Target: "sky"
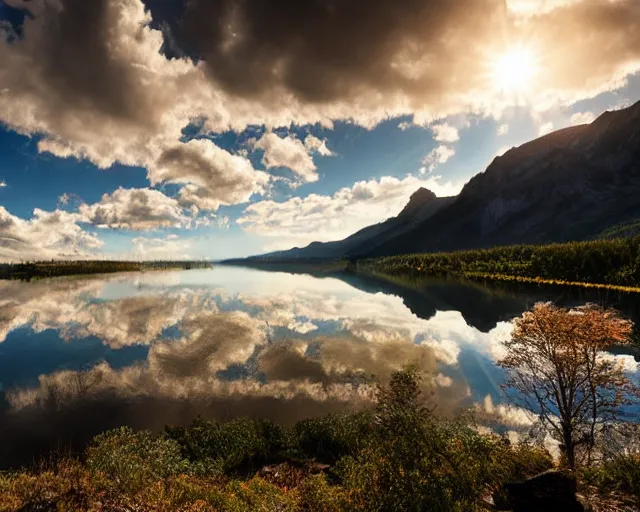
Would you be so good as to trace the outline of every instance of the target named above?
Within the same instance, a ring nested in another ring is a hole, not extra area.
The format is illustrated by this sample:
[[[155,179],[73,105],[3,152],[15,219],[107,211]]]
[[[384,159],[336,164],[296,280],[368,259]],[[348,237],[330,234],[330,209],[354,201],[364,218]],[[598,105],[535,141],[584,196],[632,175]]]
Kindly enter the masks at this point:
[[[398,213],[417,189],[424,186],[439,196],[456,195],[466,182],[508,149],[555,130],[592,121],[604,111],[622,108],[640,100],[640,4],[639,0],[401,0],[370,2],[327,0],[0,0],[0,262],[42,259],[223,259],[339,239]]]

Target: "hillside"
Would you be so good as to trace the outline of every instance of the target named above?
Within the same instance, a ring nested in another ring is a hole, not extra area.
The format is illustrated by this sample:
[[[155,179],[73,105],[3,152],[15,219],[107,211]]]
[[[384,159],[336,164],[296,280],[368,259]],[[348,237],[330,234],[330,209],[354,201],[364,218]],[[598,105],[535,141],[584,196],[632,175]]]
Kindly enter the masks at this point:
[[[519,244],[539,244],[608,237],[611,232],[626,231],[618,226],[634,226],[640,216],[640,102],[628,108],[613,112],[605,112],[591,124],[576,126],[554,132],[508,151],[493,161],[485,171],[473,177],[456,197],[437,198],[431,191],[422,188],[412,195],[410,201],[399,215],[379,224],[367,227],[341,241],[323,243],[315,242],[306,247],[267,254],[256,258],[269,260],[358,258],[422,252],[435,252]]]
[[[524,243],[537,244],[597,238],[610,227],[635,221],[640,214],[640,102],[624,110],[605,113],[589,125],[582,125],[555,132],[513,149],[493,161],[486,171],[472,178],[453,202],[408,232],[399,235],[373,249],[362,253],[371,256],[477,248]]]

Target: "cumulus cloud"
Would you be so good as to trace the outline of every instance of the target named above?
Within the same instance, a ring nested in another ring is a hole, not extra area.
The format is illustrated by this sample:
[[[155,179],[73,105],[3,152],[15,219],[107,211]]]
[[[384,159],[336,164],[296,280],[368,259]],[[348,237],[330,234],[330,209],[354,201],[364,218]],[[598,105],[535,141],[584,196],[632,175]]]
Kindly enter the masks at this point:
[[[382,221],[400,212],[407,202],[411,194],[421,187],[428,188],[438,195],[443,196],[456,194],[461,188],[461,184],[453,183],[442,183],[437,176],[426,180],[410,176],[403,179],[385,177],[375,180],[357,182],[352,187],[340,189],[331,196],[312,194],[304,198],[295,197],[283,202],[276,202],[271,200],[259,201],[247,207],[237,222],[247,231],[262,236],[280,238],[279,247],[286,247],[290,244],[341,239],[364,227],[373,223]]]
[[[148,168],[150,182],[166,181],[183,185],[183,200],[207,207],[242,202],[265,186],[265,176],[234,160],[245,171],[226,180],[218,170],[227,171],[231,156],[205,145],[182,145],[182,129],[194,119],[205,119],[204,129],[216,132],[258,124],[273,127],[318,123],[331,127],[334,120],[345,120],[369,127],[395,115],[408,115],[431,120],[464,111],[494,114],[510,104],[497,92],[486,64],[520,42],[518,34],[529,34],[527,41],[542,63],[528,102],[539,110],[578,100],[621,85],[625,75],[638,70],[640,57],[640,5],[633,0],[608,1],[548,2],[534,17],[524,1],[482,0],[408,0],[375,4],[316,2],[302,4],[272,0],[256,3],[245,0],[191,0],[170,38],[176,55],[198,55],[197,61],[185,57],[169,59],[161,51],[165,41],[162,31],[150,27],[151,17],[141,0],[43,0],[33,1],[11,0],[10,4],[30,10],[20,38],[3,24],[4,35],[0,40],[0,121],[24,134],[43,134],[39,149],[59,156],[85,158],[105,169],[115,162]],[[315,172],[304,158],[297,163],[306,180]],[[201,171],[201,158],[213,176]]]
[[[251,142],[252,147],[263,151],[262,163],[267,169],[271,168],[284,167],[290,169],[304,182],[314,182],[318,180],[317,167],[314,162],[312,154],[314,152],[322,156],[329,156],[333,154],[328,148],[325,142],[310,134],[306,136],[304,143],[292,134],[282,137],[272,132],[266,132],[258,139]]]
[[[24,38],[12,43],[0,39],[0,120],[19,132],[45,134],[37,148],[60,157],[87,158],[102,169],[117,163],[146,167],[152,184],[163,182],[184,184],[183,200],[214,209],[219,205],[245,201],[253,192],[260,192],[267,179],[265,173],[255,172],[248,161],[231,155],[208,140],[181,144],[182,128],[204,113],[206,103],[216,104],[216,92],[205,79],[201,69],[186,59],[167,59],[160,52],[163,42],[162,33],[149,27],[151,19],[142,2],[135,0],[83,2],[78,0],[42,1],[22,4],[34,14],[25,19]],[[213,120],[216,107],[208,112]]]
[[[452,125],[446,123],[438,124],[430,126],[434,134],[434,140],[445,143],[451,143],[455,142],[459,140],[459,136],[458,129]]]
[[[64,194],[58,198],[58,206],[68,206],[72,201],[79,204],[77,213],[58,209],[50,212],[35,208],[32,219],[24,219],[13,215],[0,205],[0,261],[8,262],[49,259],[82,259],[102,257],[103,241],[95,234],[83,228],[87,224],[102,228],[114,228],[141,231],[153,230],[161,228],[188,228],[192,226],[209,225],[213,222],[221,229],[229,229],[229,217],[198,217],[199,210],[194,204],[187,210],[182,202],[184,196],[178,199],[169,197],[159,191],[151,189],[129,189],[119,188],[112,193],[103,195],[98,203],[86,204],[77,196]],[[137,237],[132,239],[132,250],[118,257],[141,259],[188,259],[191,242],[179,239],[174,234],[163,237]]]
[[[136,344],[150,344],[160,336],[164,329],[175,325],[186,317],[200,311],[216,312],[217,308],[210,294],[198,293],[184,289],[173,291],[162,290],[152,295],[130,296],[108,300],[103,300],[103,293],[110,285],[121,286],[150,285],[162,275],[147,276],[136,284],[137,276],[129,275],[67,280],[39,281],[28,285],[12,281],[0,283],[0,342],[4,341],[9,332],[20,327],[28,327],[36,334],[50,329],[57,331],[62,339],[67,341],[95,336],[113,349]]]
[[[218,228],[224,230],[228,230],[230,226],[230,218],[227,216],[221,216],[216,218],[216,224]]]
[[[509,125],[505,123],[499,126],[497,130],[497,134],[498,136],[502,136],[507,134],[509,130]]]
[[[179,227],[187,225],[190,220],[184,213],[182,208],[176,199],[168,197],[159,191],[151,189],[125,189],[121,187],[110,194],[104,194],[99,202],[89,205],[84,204],[80,206],[79,212],[83,220],[99,227],[120,228],[132,230],[150,230],[162,227]]]
[[[136,237],[131,240],[132,248],[130,252],[124,255],[125,258],[132,258],[138,260],[186,260],[193,259],[189,252],[191,248],[191,241],[181,238],[176,235],[169,235],[162,237],[150,237],[142,236]]]
[[[254,193],[263,193],[269,181],[269,175],[261,171],[254,170],[249,160],[242,156],[231,154],[207,140],[193,140],[165,149],[151,168],[150,175],[152,183],[166,182],[184,184],[178,195],[180,203],[184,205],[194,205],[201,209],[216,210],[219,206],[247,202]]]
[[[104,244],[97,236],[82,229],[77,223],[79,219],[78,215],[59,210],[48,212],[36,208],[31,219],[25,220],[8,212],[4,207],[0,206],[0,261],[13,262],[29,260],[56,259],[82,259],[96,256]]]
[[[203,399],[216,402],[258,398],[269,398],[288,402],[303,398],[319,403],[333,403],[344,409],[370,402],[374,395],[375,385],[372,375],[385,382],[394,370],[413,363],[425,376],[425,386],[432,389],[442,382],[448,398],[466,399],[467,392],[451,395],[452,382],[436,372],[437,361],[432,348],[398,339],[371,341],[355,337],[317,337],[311,354],[308,341],[285,339],[272,342],[267,341],[264,324],[240,311],[226,312],[207,312],[185,317],[179,327],[184,336],[177,340],[158,341],[151,346],[146,359],[121,370],[114,370],[104,363],[87,372],[62,371],[39,377],[40,385],[34,389],[13,389],[8,394],[8,400],[16,411],[34,406],[64,408],[90,395],[97,399],[106,393],[113,398],[129,398],[150,396],[169,403],[173,399],[187,400],[194,404]],[[220,372],[228,372],[233,368],[243,371],[244,380],[226,379]],[[56,394],[55,404],[46,401],[46,388]],[[76,380],[93,383],[87,387],[67,386]]]
[[[57,209],[63,209],[67,207],[72,206],[78,208],[85,203],[81,196],[73,193],[69,193],[65,192],[58,197],[57,202]]]
[[[263,325],[243,311],[205,313],[196,315],[183,321],[180,326],[183,337],[177,341],[170,341],[157,344],[152,347],[148,358],[151,369],[157,374],[172,377],[184,378],[211,375],[230,366],[243,363],[248,360],[258,345],[264,344],[266,340]]]
[[[78,310],[79,295],[84,294],[88,297],[94,297],[104,286],[104,280],[94,280],[79,279],[72,280],[35,281],[27,286],[22,282],[14,281],[0,281],[0,342],[4,341],[9,333],[14,329],[36,323],[44,328],[59,329],[66,323],[60,319],[66,318],[66,313],[75,314]]]
[[[423,159],[422,162],[425,166],[421,168],[421,173],[423,174],[427,172],[431,173],[440,165],[445,163],[455,155],[455,150],[449,146],[441,144],[432,149]]]
[[[309,134],[305,137],[304,144],[308,151],[317,153],[321,156],[334,156],[334,153],[327,147],[326,140],[319,139],[311,134]]]

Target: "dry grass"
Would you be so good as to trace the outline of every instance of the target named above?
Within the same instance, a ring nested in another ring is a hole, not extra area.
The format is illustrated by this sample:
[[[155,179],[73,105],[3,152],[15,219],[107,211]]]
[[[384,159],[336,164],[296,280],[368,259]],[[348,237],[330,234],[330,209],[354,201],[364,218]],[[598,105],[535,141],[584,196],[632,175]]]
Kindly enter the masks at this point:
[[[0,512],[11,512],[23,510],[56,511],[62,512],[91,511],[129,512],[136,511],[182,511],[186,512],[225,511],[233,512],[272,511],[278,510],[283,512],[299,510],[300,495],[296,490],[274,485],[259,477],[255,477],[246,481],[239,481],[184,475],[158,479],[137,492],[126,492],[100,472],[92,472],[86,469],[76,460],[68,459],[59,464],[57,468],[40,472],[23,472],[0,475]]]

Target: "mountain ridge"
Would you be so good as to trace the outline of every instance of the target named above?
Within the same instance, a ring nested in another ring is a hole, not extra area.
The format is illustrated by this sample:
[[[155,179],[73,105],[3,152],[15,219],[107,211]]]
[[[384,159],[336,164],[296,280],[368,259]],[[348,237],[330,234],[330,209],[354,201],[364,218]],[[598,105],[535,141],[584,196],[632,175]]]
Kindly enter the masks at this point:
[[[624,109],[604,113],[591,123],[562,129],[510,149],[502,155],[496,157],[484,171],[472,177],[457,196],[438,198],[431,191],[420,189],[414,193],[400,214],[385,221],[365,228],[342,240],[334,242],[314,242],[308,246],[254,257],[249,259],[326,259],[374,257],[416,252],[436,252],[526,243],[539,244],[596,238],[610,227],[638,220],[640,216],[640,139],[640,101]]]
[[[298,247],[283,251],[278,251],[253,257],[247,259],[334,259],[338,257],[346,257],[353,253],[373,250],[380,244],[411,229],[418,223],[426,219],[441,208],[451,203],[454,197],[437,197],[431,190],[421,187],[412,194],[409,201],[398,215],[379,223],[363,228],[345,239],[331,242],[314,242],[303,248]]]

